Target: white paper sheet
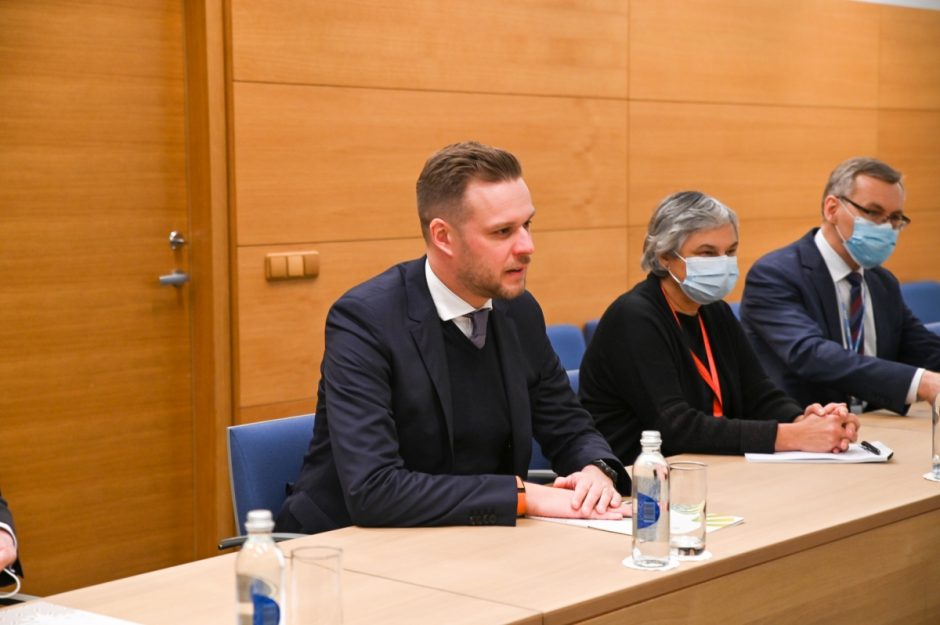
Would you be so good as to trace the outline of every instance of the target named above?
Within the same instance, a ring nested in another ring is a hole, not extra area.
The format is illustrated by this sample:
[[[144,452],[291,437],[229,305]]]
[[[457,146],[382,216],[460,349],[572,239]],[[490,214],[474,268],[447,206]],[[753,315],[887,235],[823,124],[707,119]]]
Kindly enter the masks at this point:
[[[632,535],[632,518],[627,518],[620,520],[608,520],[574,519],[552,517],[530,516],[526,518],[595,529],[628,535]],[[722,516],[709,513],[706,518],[706,532],[710,533],[719,529],[744,522],[743,517],[735,516]]]
[[[136,625],[132,622],[84,611],[57,605],[40,600],[35,600],[0,610],[0,625]]]
[[[847,451],[841,453],[793,451],[785,452],[777,452],[772,454],[750,453],[744,454],[748,462],[777,463],[821,463],[825,464],[838,463],[858,463],[887,462],[893,455],[893,450],[879,441],[871,441],[871,445],[879,449],[880,454],[873,453],[863,448],[860,444],[852,443]]]

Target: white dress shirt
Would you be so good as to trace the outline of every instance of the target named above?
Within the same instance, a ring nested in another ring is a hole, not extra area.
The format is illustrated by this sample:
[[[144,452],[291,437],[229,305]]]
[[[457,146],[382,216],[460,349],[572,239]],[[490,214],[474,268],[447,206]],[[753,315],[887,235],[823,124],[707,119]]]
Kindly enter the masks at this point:
[[[851,286],[847,278],[853,270],[832,247],[826,239],[821,229],[815,233],[815,243],[821,254],[835,286],[839,311],[843,346],[848,349],[849,339],[846,335],[846,329],[848,325],[848,311],[850,304],[850,292]],[[869,291],[863,278],[862,285],[864,313],[863,323],[864,331],[864,354],[877,358],[877,347],[874,312]],[[905,403],[910,404],[917,401],[917,391],[924,369],[918,368],[909,387]],[[859,268],[858,272],[864,278],[864,268]]]
[[[427,258],[425,264],[425,274],[431,296],[439,317],[444,321],[453,321],[466,337],[470,338],[472,331],[472,322],[470,318],[463,316],[477,310],[449,289],[434,273]],[[492,299],[488,299],[479,309],[492,309]]]

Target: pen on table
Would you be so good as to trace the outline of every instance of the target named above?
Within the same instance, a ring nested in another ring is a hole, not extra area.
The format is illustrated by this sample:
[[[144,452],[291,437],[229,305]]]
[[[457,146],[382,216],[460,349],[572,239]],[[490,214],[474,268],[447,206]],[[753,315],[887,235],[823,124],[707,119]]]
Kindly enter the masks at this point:
[[[860,445],[865,449],[870,452],[876,455],[882,455],[878,448],[867,441],[861,441]]]

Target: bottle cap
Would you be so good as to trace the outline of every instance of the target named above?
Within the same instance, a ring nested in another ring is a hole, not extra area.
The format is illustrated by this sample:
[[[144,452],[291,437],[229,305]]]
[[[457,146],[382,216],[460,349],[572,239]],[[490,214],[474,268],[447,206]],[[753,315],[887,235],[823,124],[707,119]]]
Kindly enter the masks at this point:
[[[641,438],[641,445],[657,445],[661,444],[661,436],[659,431],[651,430],[642,431]]]
[[[274,527],[274,523],[271,511],[263,508],[258,510],[252,510],[248,512],[245,527],[248,532],[266,531],[272,531]]]

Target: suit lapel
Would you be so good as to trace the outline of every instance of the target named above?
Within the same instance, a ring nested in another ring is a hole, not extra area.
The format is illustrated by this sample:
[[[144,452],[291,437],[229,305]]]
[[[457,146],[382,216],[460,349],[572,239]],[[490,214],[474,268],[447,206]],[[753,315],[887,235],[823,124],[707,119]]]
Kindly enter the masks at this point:
[[[840,343],[842,335],[838,305],[835,287],[828,269],[814,241],[816,228],[801,239],[799,249],[805,276],[816,292],[822,309],[825,328],[829,338]]]
[[[410,331],[426,371],[431,380],[437,394],[444,417],[450,450],[453,455],[453,404],[441,322],[428,289],[424,267],[425,257],[406,266],[405,279],[406,293],[408,300],[408,312],[411,322]]]
[[[490,317],[490,327],[497,341],[501,369],[504,382],[512,436],[513,464],[516,472],[525,471],[530,463],[532,430],[531,423],[531,409],[528,397],[524,363],[520,362],[520,356],[523,352],[515,325],[503,311],[505,302],[494,300],[494,307]]]

